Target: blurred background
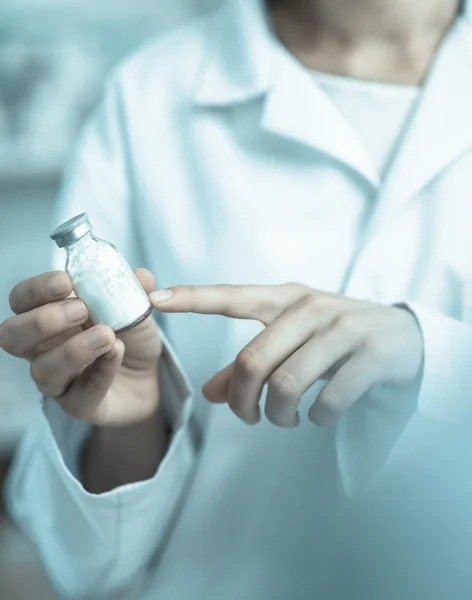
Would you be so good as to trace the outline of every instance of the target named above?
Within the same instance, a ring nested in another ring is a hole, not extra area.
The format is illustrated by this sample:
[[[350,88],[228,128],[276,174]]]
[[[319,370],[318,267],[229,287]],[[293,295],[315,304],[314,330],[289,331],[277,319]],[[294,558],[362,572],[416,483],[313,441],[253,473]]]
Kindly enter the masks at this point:
[[[52,215],[63,169],[80,128],[99,98],[105,74],[121,58],[144,40],[160,34],[199,14],[215,8],[220,0],[0,0],[0,322],[9,317],[8,294],[13,285],[22,279],[47,270],[52,244],[49,239]],[[17,441],[38,410],[38,392],[30,381],[28,364],[8,356],[0,350],[0,485]],[[2,513],[0,501],[0,600],[52,600],[56,597],[49,588],[37,563],[35,552]]]

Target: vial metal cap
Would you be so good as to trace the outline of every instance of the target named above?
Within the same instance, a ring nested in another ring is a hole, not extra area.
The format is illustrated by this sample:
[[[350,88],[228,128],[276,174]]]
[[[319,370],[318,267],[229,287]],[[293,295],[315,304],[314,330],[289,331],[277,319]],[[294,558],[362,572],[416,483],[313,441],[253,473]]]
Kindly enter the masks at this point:
[[[80,239],[92,230],[92,226],[89,220],[87,213],[83,213],[76,216],[59,226],[54,231],[50,233],[50,238],[61,248],[68,246],[72,244]]]

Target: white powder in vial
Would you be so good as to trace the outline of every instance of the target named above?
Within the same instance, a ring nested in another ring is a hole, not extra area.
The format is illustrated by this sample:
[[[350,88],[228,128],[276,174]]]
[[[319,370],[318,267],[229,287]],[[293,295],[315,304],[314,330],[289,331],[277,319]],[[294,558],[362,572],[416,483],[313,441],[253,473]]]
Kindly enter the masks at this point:
[[[106,242],[92,238],[92,241],[82,239],[74,245],[69,257],[68,271],[71,276],[74,290],[78,297],[84,301],[88,308],[93,322],[107,325],[116,331],[123,329],[131,325],[149,311],[151,307],[149,299],[127,262],[113,247]]]

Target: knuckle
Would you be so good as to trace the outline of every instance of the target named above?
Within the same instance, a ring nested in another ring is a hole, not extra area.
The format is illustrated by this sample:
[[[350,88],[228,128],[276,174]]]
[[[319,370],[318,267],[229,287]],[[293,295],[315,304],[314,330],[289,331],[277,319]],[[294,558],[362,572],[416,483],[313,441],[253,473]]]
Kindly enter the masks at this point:
[[[389,345],[379,340],[370,340],[365,347],[366,352],[368,356],[374,363],[381,364],[388,360],[390,356],[390,350]]]
[[[345,335],[347,335],[351,338],[358,340],[364,337],[365,335],[364,327],[362,321],[356,317],[356,315],[352,313],[345,313],[339,317],[338,321],[338,325],[341,329]]]
[[[70,339],[77,334],[82,333],[82,328],[79,326],[69,331],[42,342],[36,346],[36,352],[37,355],[43,354],[47,352],[56,348]]]
[[[326,311],[329,306],[329,300],[327,297],[313,291],[311,291],[302,298],[301,302],[301,306],[311,312],[319,314]]]
[[[240,352],[236,359],[235,366],[238,372],[247,377],[256,377],[263,371],[263,358],[259,350],[254,347],[247,347]]]
[[[321,296],[313,292],[310,292],[303,297],[301,301],[302,305],[310,309],[318,310],[319,306],[323,304],[322,301]]]
[[[47,353],[47,352],[55,347],[55,340],[48,340],[43,342],[42,342],[36,346],[35,350],[35,354],[37,355],[41,355]]]
[[[63,356],[67,364],[74,365],[74,367],[78,363],[84,362],[82,359],[83,352],[79,346],[78,342],[77,337],[73,337],[65,342],[62,347]]]
[[[34,317],[32,321],[32,325],[40,338],[48,337],[56,332],[58,321],[57,308],[49,304],[34,312]]]
[[[270,386],[277,394],[281,396],[290,397],[297,396],[298,387],[297,380],[291,372],[284,370],[279,370],[274,373],[271,377],[269,381]]]
[[[48,376],[43,367],[41,361],[33,359],[30,365],[30,374],[33,381],[38,388],[46,388],[48,383]]]

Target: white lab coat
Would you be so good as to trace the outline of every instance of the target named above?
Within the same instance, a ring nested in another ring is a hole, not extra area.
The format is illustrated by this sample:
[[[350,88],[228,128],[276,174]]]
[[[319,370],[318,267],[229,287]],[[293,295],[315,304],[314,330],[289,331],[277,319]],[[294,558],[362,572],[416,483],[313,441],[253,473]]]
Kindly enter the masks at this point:
[[[361,144],[310,75],[274,41],[256,0],[232,0],[222,9],[141,49],[112,75],[104,103],[84,135],[64,189],[57,222],[87,210],[98,235],[117,244],[133,265],[151,268],[161,288],[177,284],[302,282],[313,287],[386,303],[407,302],[418,318],[425,338],[425,365],[420,389],[406,395],[375,389],[330,429],[322,431],[310,424],[305,414],[320,387],[316,385],[301,402],[302,426],[290,432],[264,422],[253,429],[241,424],[225,406],[207,408],[199,390],[202,383],[232,359],[262,326],[257,323],[194,315],[160,316],[168,347],[162,367],[163,405],[176,430],[168,453],[154,479],[93,497],[77,481],[77,455],[88,428],[62,414],[55,404],[46,400],[45,413],[24,438],[9,485],[11,513],[37,544],[51,578],[64,596],[80,597],[127,588],[151,566],[142,591],[133,593],[133,598],[176,600],[270,600],[333,598],[331,575],[346,576],[356,552],[332,570],[342,506],[349,538],[359,555],[366,554],[352,523],[362,523],[362,536],[376,543],[368,528],[379,532],[390,518],[396,518],[379,547],[405,524],[414,531],[413,507],[425,506],[421,490],[438,481],[444,489],[451,473],[464,483],[462,468],[444,469],[435,481],[430,470],[445,466],[438,457],[447,456],[472,414],[472,26],[468,13],[461,16],[439,50],[416,110],[388,177],[381,182]],[[437,526],[434,494],[428,494],[427,505]],[[366,581],[370,585],[381,570],[378,562]],[[338,503],[345,495],[362,500]],[[397,553],[414,559],[403,546]],[[375,599],[390,598],[384,589]]]

